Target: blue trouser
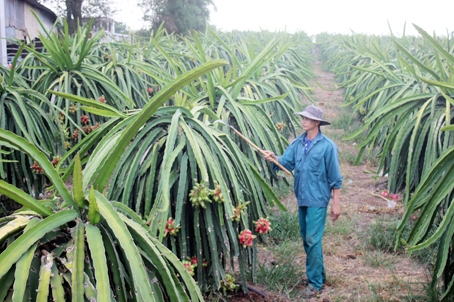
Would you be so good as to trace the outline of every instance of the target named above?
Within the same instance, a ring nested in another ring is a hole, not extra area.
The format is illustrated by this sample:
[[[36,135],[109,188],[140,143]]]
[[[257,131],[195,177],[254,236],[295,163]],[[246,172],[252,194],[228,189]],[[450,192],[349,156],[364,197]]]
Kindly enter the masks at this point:
[[[308,284],[314,287],[315,289],[320,290],[326,281],[323,258],[322,245],[322,239],[324,232],[327,208],[325,207],[320,208],[312,207],[299,207],[299,216],[300,232],[303,240],[304,248],[306,255],[306,272],[308,280]]]

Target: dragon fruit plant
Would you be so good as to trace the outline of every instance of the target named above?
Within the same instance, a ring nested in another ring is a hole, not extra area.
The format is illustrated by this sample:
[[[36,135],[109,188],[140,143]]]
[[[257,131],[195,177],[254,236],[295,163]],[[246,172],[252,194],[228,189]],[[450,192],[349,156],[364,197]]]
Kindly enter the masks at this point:
[[[121,203],[108,200],[101,192],[84,185],[84,176],[78,153],[75,158],[73,174],[72,193],[66,186],[60,175],[46,155],[25,139],[0,128],[0,140],[27,153],[52,183],[55,191],[52,199],[40,202],[13,185],[0,179],[0,193],[24,206],[20,210],[0,220],[0,278],[3,290],[0,290],[0,300],[8,300],[54,301],[133,301],[203,301],[203,297],[199,288],[185,265],[166,247],[156,238],[152,236],[148,227],[139,215]],[[174,225],[171,232],[177,232]]]

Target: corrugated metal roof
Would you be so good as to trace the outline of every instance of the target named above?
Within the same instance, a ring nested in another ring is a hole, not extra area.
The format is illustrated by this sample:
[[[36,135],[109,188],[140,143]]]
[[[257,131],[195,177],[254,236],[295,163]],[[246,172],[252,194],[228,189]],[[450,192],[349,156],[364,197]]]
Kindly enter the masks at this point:
[[[45,6],[41,4],[36,0],[22,0],[25,2],[29,3],[29,4],[34,6],[40,9],[50,13],[57,18],[57,15],[52,10]]]

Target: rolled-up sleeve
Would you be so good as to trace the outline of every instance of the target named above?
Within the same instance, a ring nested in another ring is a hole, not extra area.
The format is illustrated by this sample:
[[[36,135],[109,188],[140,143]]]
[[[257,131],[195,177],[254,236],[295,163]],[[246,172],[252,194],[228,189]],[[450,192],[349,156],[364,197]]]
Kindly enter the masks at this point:
[[[333,144],[328,153],[326,157],[326,163],[325,161],[326,168],[327,178],[329,186],[332,189],[340,189],[342,186],[342,182],[343,178],[340,171],[340,167],[338,155],[338,151],[337,147]]]
[[[278,156],[278,162],[288,170],[293,171],[295,167],[295,155],[297,144],[296,140],[289,145],[282,156]],[[273,170],[280,170],[280,168],[273,163],[272,166]]]

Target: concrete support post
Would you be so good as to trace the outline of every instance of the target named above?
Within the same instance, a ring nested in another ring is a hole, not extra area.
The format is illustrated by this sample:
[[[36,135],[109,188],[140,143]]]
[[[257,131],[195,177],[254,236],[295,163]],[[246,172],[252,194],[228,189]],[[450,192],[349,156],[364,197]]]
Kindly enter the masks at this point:
[[[6,17],[5,2],[4,0],[0,0],[0,64],[7,66],[7,57],[6,38],[6,21],[5,23]]]

